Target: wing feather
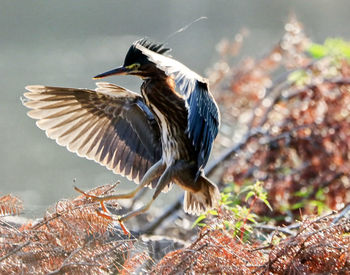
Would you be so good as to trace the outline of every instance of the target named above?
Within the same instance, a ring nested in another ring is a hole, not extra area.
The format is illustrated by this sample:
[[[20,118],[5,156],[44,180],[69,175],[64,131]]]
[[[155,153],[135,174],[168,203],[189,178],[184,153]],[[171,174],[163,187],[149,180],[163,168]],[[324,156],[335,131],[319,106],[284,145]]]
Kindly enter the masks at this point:
[[[28,115],[37,120],[38,127],[45,131],[48,137],[54,139],[60,145],[65,146],[68,150],[76,153],[82,157],[92,159],[116,173],[119,173],[138,183],[149,168],[161,158],[161,146],[159,129],[151,112],[144,102],[141,96],[116,85],[108,83],[97,83],[96,90],[40,86],[29,86],[25,88],[29,91],[24,94],[27,99],[23,104],[30,109]]]

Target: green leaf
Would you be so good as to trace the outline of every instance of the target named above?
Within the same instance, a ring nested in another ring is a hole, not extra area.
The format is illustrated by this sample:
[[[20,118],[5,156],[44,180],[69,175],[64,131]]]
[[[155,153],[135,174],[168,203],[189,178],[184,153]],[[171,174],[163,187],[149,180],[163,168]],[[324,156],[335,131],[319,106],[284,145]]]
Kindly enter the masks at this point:
[[[199,216],[195,221],[192,226],[193,229],[196,225],[201,226],[203,225],[198,224],[207,217],[205,216],[207,215],[203,214]]]
[[[316,193],[315,195],[316,199],[321,200],[325,200],[324,190],[323,188],[319,188]]]
[[[226,230],[230,229],[232,225],[231,224],[230,222],[225,220],[223,223],[225,227]]]
[[[310,189],[303,188],[300,190],[295,192],[294,195],[298,197],[304,198],[308,196],[312,190]]]
[[[252,227],[251,226],[247,226],[247,224],[244,229],[245,229],[245,232],[252,233],[253,231]]]
[[[318,44],[314,43],[313,42],[307,51],[313,58],[318,59],[319,59],[327,55],[328,53],[328,52],[327,48],[323,45]]]
[[[212,215],[215,216],[219,215],[218,214],[218,212],[216,210],[212,209],[211,209],[206,212]]]
[[[261,199],[264,203],[270,210],[270,211],[274,211],[273,210],[270,204],[267,200],[268,199]]]
[[[245,201],[248,201],[249,198],[253,196],[255,196],[255,192],[253,191],[249,191],[251,192],[248,192],[245,198]]]
[[[323,202],[315,200],[311,200],[310,203],[310,205],[318,207],[323,207],[325,204]]]
[[[300,208],[303,208],[305,204],[304,202],[298,202],[294,204],[291,206],[292,211],[293,210],[298,209]]]
[[[242,227],[243,223],[243,221],[237,221],[235,224],[235,228],[238,229],[240,229]]]
[[[314,43],[309,47],[307,51],[313,58],[318,59],[322,58],[326,56],[337,57],[346,58],[350,58],[350,43],[341,38],[327,38],[324,43],[323,45]]]
[[[343,57],[350,58],[350,43],[343,40],[344,39],[338,38],[327,38],[324,44],[326,48],[327,48],[330,55],[338,55]]]
[[[247,192],[248,191],[252,190],[252,188],[249,188],[252,186],[244,186],[246,187],[242,187],[239,192],[239,196],[240,195]]]
[[[309,80],[310,78],[306,71],[304,70],[297,70],[292,72],[291,72],[288,77],[288,81],[291,83],[293,83],[298,86],[302,86],[306,84]]]
[[[310,202],[310,206],[311,205],[317,208],[318,215],[322,215],[324,211],[328,209],[327,205],[323,202],[315,200],[311,200]]]
[[[253,218],[253,217],[249,217],[246,219],[255,224],[258,222]]]

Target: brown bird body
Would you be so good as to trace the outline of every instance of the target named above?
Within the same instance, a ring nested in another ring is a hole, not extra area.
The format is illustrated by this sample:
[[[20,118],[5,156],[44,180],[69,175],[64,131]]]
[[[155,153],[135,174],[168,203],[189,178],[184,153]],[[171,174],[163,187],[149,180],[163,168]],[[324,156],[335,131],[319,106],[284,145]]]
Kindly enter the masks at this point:
[[[123,175],[140,184],[137,189],[129,193],[96,198],[101,203],[106,200],[128,198],[132,197],[145,185],[156,189],[151,201],[141,209],[123,216],[122,221],[147,210],[161,191],[166,192],[174,182],[185,190],[184,210],[189,213],[198,214],[216,205],[220,195],[215,184],[205,177],[203,169],[207,162],[219,125],[219,114],[217,106],[209,91],[207,81],[180,63],[164,54],[169,50],[161,45],[139,40],[130,47],[123,66],[99,75],[94,78],[100,78],[112,75],[129,74],[141,77],[144,81],[141,87],[141,96],[126,89],[109,83],[97,83],[97,90],[65,88],[41,86],[28,86],[26,96],[28,101],[23,104],[32,109],[28,115],[38,120],[37,125],[46,132],[47,136],[79,155],[96,161],[117,173]]]

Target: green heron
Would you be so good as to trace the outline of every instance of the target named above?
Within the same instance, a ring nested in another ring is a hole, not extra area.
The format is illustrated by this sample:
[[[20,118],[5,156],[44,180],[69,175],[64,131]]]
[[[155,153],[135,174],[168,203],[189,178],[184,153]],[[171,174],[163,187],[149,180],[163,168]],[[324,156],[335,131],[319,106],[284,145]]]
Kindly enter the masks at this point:
[[[97,83],[96,90],[42,86],[29,86],[25,88],[30,92],[24,93],[27,100],[24,105],[31,109],[27,114],[37,120],[37,126],[46,131],[47,136],[81,157],[92,159],[116,173],[125,176],[139,184],[135,190],[128,193],[97,197],[91,196],[95,201],[99,201],[104,209],[103,202],[108,200],[132,198],[145,186],[156,188],[151,201],[139,209],[120,217],[119,221],[124,221],[147,210],[162,191],[167,192],[174,182],[185,190],[184,211],[191,214],[198,214],[216,205],[219,198],[218,187],[205,176],[203,170],[208,160],[214,139],[217,135],[220,117],[217,105],[209,90],[208,81],[168,55],[170,49],[161,44],[152,43],[144,38],[133,43],[127,53],[123,66],[95,76],[96,79],[114,75],[135,75],[142,78],[141,95],[116,85],[104,82]]]

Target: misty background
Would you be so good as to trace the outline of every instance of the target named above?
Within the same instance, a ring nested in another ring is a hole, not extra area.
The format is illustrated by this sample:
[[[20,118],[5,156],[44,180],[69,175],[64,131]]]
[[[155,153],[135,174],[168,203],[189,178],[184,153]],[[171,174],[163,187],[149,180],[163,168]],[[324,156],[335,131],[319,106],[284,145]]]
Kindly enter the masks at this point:
[[[224,38],[233,39],[234,35],[245,26],[251,33],[246,40],[240,56],[260,56],[268,51],[278,40],[283,32],[283,26],[292,11],[303,24],[306,33],[313,41],[321,43],[328,37],[342,37],[346,40],[350,39],[349,17],[350,5],[349,0],[300,0],[296,1],[280,0],[251,1],[197,0],[190,1],[186,0],[169,1],[159,0],[144,1],[98,0],[57,0],[53,1],[41,0],[0,0],[0,72],[1,88],[0,113],[0,196],[10,193],[19,196],[24,202],[25,214],[32,217],[41,215],[46,208],[62,198],[70,198],[78,195],[73,188],[74,184],[86,190],[96,186],[116,182],[119,178],[124,182],[117,190],[134,189],[135,185],[126,181],[94,162],[76,156],[46,137],[45,133],[35,126],[35,121],[26,116],[27,109],[22,105],[20,99],[27,84],[39,84],[55,86],[91,88],[95,87],[93,76],[121,65],[131,43],[139,38],[146,37],[158,42],[166,42],[173,50],[171,54],[177,59],[198,73],[204,75],[207,68],[213,65],[218,57],[215,48],[218,42]],[[139,92],[141,81],[134,77],[119,76],[106,79],[106,80]],[[175,200],[181,190],[161,195],[153,209],[161,211],[163,203]],[[174,32],[202,16],[208,17],[192,25],[186,30],[168,38]]]

